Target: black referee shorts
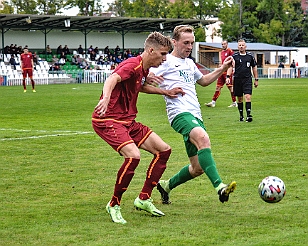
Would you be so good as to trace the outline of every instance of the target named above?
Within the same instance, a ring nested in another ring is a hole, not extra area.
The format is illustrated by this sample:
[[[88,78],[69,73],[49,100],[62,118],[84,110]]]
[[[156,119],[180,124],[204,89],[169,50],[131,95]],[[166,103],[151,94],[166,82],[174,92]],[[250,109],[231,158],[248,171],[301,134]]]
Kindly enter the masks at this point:
[[[246,94],[248,94],[252,95],[252,79],[251,77],[247,78],[236,78],[235,76],[233,83],[233,88],[234,96],[236,96],[240,97]]]

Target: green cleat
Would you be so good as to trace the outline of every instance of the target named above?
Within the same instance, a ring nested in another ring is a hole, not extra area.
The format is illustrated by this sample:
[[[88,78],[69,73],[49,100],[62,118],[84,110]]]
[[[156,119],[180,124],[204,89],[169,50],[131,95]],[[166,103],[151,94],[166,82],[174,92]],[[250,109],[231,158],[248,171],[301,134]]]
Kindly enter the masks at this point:
[[[169,199],[169,195],[170,191],[169,186],[169,179],[168,181],[162,180],[161,179],[157,185],[157,189],[160,193],[161,195],[161,199],[163,204],[169,204],[172,202]]]
[[[138,197],[137,197],[134,202],[134,205],[137,211],[138,209],[139,211],[143,210],[153,215],[154,216],[160,217],[165,215],[164,213],[156,208],[152,202],[153,200],[150,198],[146,200],[142,200]]]
[[[110,202],[109,201],[106,207],[106,209],[110,216],[113,222],[122,224],[126,224],[127,222],[122,216],[120,210],[121,209],[119,205],[116,205],[113,207],[110,206]]]
[[[233,181],[227,185],[226,186],[222,188],[218,191],[219,199],[222,203],[227,202],[229,198],[229,194],[233,192],[235,190],[236,186],[236,182],[234,181]]]

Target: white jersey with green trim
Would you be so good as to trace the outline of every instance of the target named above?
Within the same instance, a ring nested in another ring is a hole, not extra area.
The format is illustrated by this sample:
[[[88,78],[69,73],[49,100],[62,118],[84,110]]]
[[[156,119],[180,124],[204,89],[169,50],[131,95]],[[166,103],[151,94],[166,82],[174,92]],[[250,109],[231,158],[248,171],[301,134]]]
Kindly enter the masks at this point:
[[[184,112],[188,112],[192,114],[196,117],[202,120],[202,117],[199,103],[195,87],[196,81],[200,79],[203,75],[197,67],[192,59],[188,58],[182,59],[183,58],[178,58],[168,53],[166,61],[157,68],[152,68],[149,70],[158,76],[162,76],[164,78],[164,82],[160,84],[160,88],[167,90],[172,89],[176,87],[181,87],[186,94],[183,96],[179,95],[178,98],[171,98],[164,96],[166,102],[166,106],[168,117],[170,124],[177,115]]]

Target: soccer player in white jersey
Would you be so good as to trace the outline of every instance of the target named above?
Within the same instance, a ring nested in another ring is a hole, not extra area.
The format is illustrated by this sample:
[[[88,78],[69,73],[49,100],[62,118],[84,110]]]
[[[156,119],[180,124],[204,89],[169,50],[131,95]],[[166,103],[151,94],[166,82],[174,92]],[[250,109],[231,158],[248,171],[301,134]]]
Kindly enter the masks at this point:
[[[192,59],[188,58],[192,50],[195,39],[193,27],[186,25],[181,25],[174,28],[172,40],[173,44],[173,51],[167,55],[166,61],[157,68],[152,68],[146,82],[153,84],[158,84],[163,89],[171,89],[177,87],[181,87],[186,94],[175,98],[164,97],[165,99],[168,118],[172,128],[177,132],[183,135],[184,142],[187,154],[191,163],[185,166],[168,180],[160,180],[157,186],[162,198],[163,204],[169,204],[169,193],[176,187],[192,179],[205,173],[210,180],[212,184],[219,196],[219,200],[223,203],[228,201],[230,192],[233,192],[237,183],[233,181],[228,184],[223,183],[217,169],[212,154],[209,136],[206,131],[203,121],[195,87],[196,83],[204,87],[209,85],[213,82],[225,71],[233,65],[233,57],[226,58],[222,66],[209,74],[203,75],[196,66]]]

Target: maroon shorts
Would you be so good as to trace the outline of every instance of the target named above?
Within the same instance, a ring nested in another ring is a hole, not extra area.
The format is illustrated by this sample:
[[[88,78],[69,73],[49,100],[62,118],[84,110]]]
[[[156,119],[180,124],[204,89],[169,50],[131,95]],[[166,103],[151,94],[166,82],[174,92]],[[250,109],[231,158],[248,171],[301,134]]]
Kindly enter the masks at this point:
[[[25,69],[22,71],[23,77],[24,78],[28,77],[27,76],[27,74],[29,78],[32,78],[33,76],[33,69]]]
[[[219,87],[223,87],[226,82],[226,73],[224,73],[218,78],[217,82],[217,86]],[[229,87],[232,87],[233,83],[232,84],[233,80],[232,82],[232,76],[230,76],[230,83],[226,85]]]
[[[121,148],[128,144],[135,143],[139,147],[148,137],[153,131],[148,127],[139,122],[133,121],[125,122],[127,121],[118,121],[110,119],[98,119],[92,118],[92,124],[93,128],[98,135],[105,141],[115,150],[119,152]]]

